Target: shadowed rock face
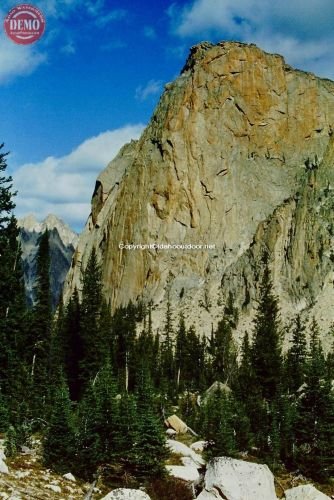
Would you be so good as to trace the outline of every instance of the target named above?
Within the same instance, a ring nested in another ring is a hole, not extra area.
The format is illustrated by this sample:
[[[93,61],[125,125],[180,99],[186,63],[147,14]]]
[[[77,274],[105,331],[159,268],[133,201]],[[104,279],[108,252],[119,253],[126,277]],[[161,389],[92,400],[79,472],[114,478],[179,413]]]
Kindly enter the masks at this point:
[[[56,307],[68,271],[78,238],[76,234],[64,223],[54,216],[50,215],[40,224],[32,215],[17,221],[20,228],[20,238],[22,249],[22,254],[27,300],[29,305],[33,305],[34,299],[34,288],[36,283],[37,265],[36,259],[40,237],[47,228],[49,232],[50,258],[50,278],[52,305],[53,309]]]
[[[96,247],[102,265],[104,290],[113,307],[141,299],[153,302],[153,323],[158,327],[163,320],[167,291],[175,312],[182,310],[188,324],[194,323],[201,332],[208,334],[221,317],[228,292],[232,292],[241,311],[240,330],[249,327],[258,295],[258,281],[261,274],[261,255],[264,248],[269,249],[275,287],[285,317],[314,308],[325,329],[331,321],[334,308],[327,305],[334,302],[332,262],[334,187],[333,169],[334,83],[288,67],[281,56],[265,53],[256,46],[230,42],[213,45],[206,42],[193,47],[179,78],[167,85],[150,122],[140,139],[125,146],[98,178],[92,201],[92,212],[78,245],[64,290],[67,298],[78,284],[92,248]],[[119,248],[119,244],[172,244],[215,245],[214,249],[172,250],[151,249],[131,250]]]

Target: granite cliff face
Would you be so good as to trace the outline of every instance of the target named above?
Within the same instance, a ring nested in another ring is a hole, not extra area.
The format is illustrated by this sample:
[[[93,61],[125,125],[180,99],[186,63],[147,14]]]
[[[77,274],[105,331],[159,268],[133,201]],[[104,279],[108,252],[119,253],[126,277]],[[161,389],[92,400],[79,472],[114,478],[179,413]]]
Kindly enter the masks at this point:
[[[154,324],[162,324],[167,292],[176,311],[183,311],[188,324],[195,323],[200,331],[208,333],[220,318],[228,292],[232,291],[241,312],[240,330],[249,325],[256,303],[261,265],[260,258],[264,248],[269,249],[275,287],[280,299],[284,318],[289,318],[297,311],[314,312],[324,331],[334,318],[334,219],[333,215],[334,199],[334,82],[288,67],[281,56],[264,52],[256,46],[230,42],[216,44],[202,43],[194,47],[179,77],[167,85],[150,122],[140,139],[125,146],[98,178],[92,201],[92,211],[78,244],[64,290],[67,298],[75,286],[80,287],[80,276],[86,265],[91,249],[95,246],[102,264],[104,289],[113,307],[140,299],[154,302]],[[120,248],[120,244],[172,244],[215,245],[212,249],[173,250]]]

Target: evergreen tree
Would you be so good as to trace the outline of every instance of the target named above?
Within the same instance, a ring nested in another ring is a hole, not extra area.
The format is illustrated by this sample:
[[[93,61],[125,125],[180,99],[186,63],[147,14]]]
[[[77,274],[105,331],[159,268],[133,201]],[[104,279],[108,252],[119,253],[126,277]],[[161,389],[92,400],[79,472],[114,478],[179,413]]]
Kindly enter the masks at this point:
[[[177,332],[175,350],[175,358],[176,380],[176,386],[178,391],[184,390],[184,380],[186,377],[183,372],[183,368],[185,363],[185,359],[187,355],[187,335],[184,317],[182,314],[180,318],[178,331]]]
[[[121,464],[122,468],[121,473],[125,471],[133,475],[136,465],[137,448],[136,445],[138,437],[137,420],[137,409],[135,396],[124,392],[121,397],[115,426],[114,445],[114,457],[115,463]]]
[[[202,432],[205,439],[209,443],[205,453],[209,458],[226,455],[229,456],[233,456],[236,451],[236,443],[234,425],[234,404],[232,396],[218,389],[207,400],[202,411],[203,413]]]
[[[51,331],[50,354],[50,372],[49,379],[52,392],[52,387],[56,386],[59,379],[60,374],[63,374],[65,370],[65,358],[67,347],[67,340],[65,337],[65,315],[63,303],[62,294],[59,301],[58,309],[54,318]]]
[[[166,439],[162,423],[156,413],[153,390],[147,370],[142,369],[137,390],[137,440],[135,446],[135,475],[139,478],[146,478],[164,475],[165,471],[164,462],[168,455],[167,449],[165,445]]]
[[[81,310],[78,291],[77,291],[76,287],[68,303],[65,314],[64,323],[64,331],[63,335],[65,348],[64,368],[66,377],[68,381],[71,400],[78,401],[81,391],[80,367],[83,357],[83,342],[81,328]]]
[[[35,291],[35,302],[33,310],[32,324],[30,344],[30,350],[31,375],[33,386],[33,392],[31,396],[32,404],[32,410],[35,417],[43,417],[47,411],[46,404],[50,386],[49,381],[50,358],[49,357],[50,351],[52,316],[51,301],[50,278],[49,273],[50,267],[49,236],[48,229],[40,238],[37,256],[37,275]]]
[[[217,328],[213,334],[209,346],[209,353],[211,356],[211,380],[212,382],[216,380],[226,383],[231,384],[236,373],[237,367],[237,352],[233,337],[231,323],[225,316],[219,323]]]
[[[278,301],[273,292],[273,288],[268,263],[268,257],[266,254],[263,258],[264,269],[262,280],[260,287],[260,296],[259,303],[254,323],[254,329],[252,349],[252,366],[254,373],[255,381],[255,385],[261,389],[262,396],[269,401],[275,399],[281,379],[282,369],[281,342],[280,335],[281,335],[279,318]]]
[[[175,366],[174,365],[174,340],[173,342],[174,330],[173,323],[172,312],[169,293],[168,292],[167,303],[166,316],[164,330],[164,336],[161,342],[161,368],[162,376],[165,380],[165,383],[168,388],[168,391],[171,396],[173,396],[175,391],[174,380],[175,380],[174,375]]]
[[[0,151],[0,384],[4,395],[10,395],[12,400],[21,399],[21,391],[25,386],[25,379],[21,376],[25,366],[25,338],[27,330],[27,315],[22,264],[21,259],[21,249],[18,239],[19,230],[13,212],[15,205],[13,200],[16,194],[12,189],[12,177],[4,175],[7,168],[7,153],[2,152],[4,145],[0,144]]]
[[[304,381],[305,376],[306,360],[307,350],[305,328],[301,321],[300,315],[297,315],[294,324],[292,335],[292,345],[288,351],[286,358],[286,379],[285,383],[289,391],[295,394],[302,385]]]
[[[118,403],[116,397],[117,393],[115,381],[113,377],[110,364],[108,362],[98,373],[93,383],[93,389],[96,395],[96,403],[97,405],[95,409],[96,417],[96,430],[98,434],[101,445],[101,461],[105,463],[112,461],[115,452],[116,424],[118,420]]]
[[[137,358],[136,357],[135,341],[136,337],[136,312],[134,304],[130,303],[125,307],[121,307],[117,310],[116,310],[112,320],[112,334],[113,338],[112,343],[114,347],[113,358],[113,365],[116,369],[118,379],[122,388],[126,391],[133,389],[135,382],[135,376],[138,368],[136,365]]]
[[[326,376],[327,374],[325,360],[321,344],[319,338],[318,326],[314,318],[310,326],[311,334],[310,348],[306,371],[305,386],[298,402],[298,414],[295,432],[298,449],[296,459],[299,466],[305,473],[318,479],[326,479],[332,475],[334,470],[334,398],[331,386],[331,381]]]
[[[68,472],[72,468],[75,457],[75,430],[73,420],[72,409],[67,386],[63,377],[61,377],[58,388],[55,393],[50,421],[46,431],[43,443],[43,458],[45,465],[60,473]]]
[[[238,369],[237,381],[235,385],[236,387],[236,392],[240,400],[246,402],[248,401],[249,396],[252,398],[258,387],[252,387],[250,391],[250,386],[255,380],[252,362],[252,353],[251,346],[249,340],[249,335],[247,331],[244,335],[242,344],[241,349],[241,360],[240,365]]]
[[[93,248],[83,275],[83,283],[81,309],[81,326],[80,324],[82,343],[82,359],[80,365],[80,374],[82,386],[82,391],[84,391],[90,380],[95,378],[99,370],[104,364],[108,356],[109,345],[108,344],[108,339],[104,338],[100,328],[101,314],[103,301],[102,290],[102,281],[101,268],[97,261],[97,257],[95,248]]]
[[[99,434],[100,428],[100,416],[97,410],[99,403],[96,392],[92,383],[90,383],[87,388],[83,397],[79,404],[78,413],[78,429],[76,443],[76,458],[74,466],[75,472],[84,479],[91,480],[94,476],[98,467],[102,463],[103,457],[103,445]]]

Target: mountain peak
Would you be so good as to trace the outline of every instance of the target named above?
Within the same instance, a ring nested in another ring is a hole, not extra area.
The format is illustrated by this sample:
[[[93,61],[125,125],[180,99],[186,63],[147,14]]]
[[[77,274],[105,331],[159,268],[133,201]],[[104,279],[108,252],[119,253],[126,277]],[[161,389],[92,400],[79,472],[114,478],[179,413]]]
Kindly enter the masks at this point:
[[[56,228],[58,232],[60,237],[66,247],[67,246],[71,245],[74,247],[76,246],[78,239],[78,235],[62,220],[53,214],[48,214],[42,222],[38,222],[34,214],[29,214],[22,218],[18,219],[18,226],[24,229],[29,232],[42,233],[47,229],[51,231]]]

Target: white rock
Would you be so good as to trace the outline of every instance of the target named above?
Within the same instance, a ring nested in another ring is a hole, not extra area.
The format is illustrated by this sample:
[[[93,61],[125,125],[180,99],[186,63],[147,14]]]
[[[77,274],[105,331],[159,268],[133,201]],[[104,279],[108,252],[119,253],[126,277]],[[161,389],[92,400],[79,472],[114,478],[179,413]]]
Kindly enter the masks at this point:
[[[190,457],[198,467],[205,465],[205,461],[204,460],[201,456],[197,454],[190,448],[184,444],[180,442],[173,440],[167,440],[167,445],[169,449],[170,449],[172,453],[181,455],[184,457]]]
[[[197,452],[203,452],[204,449],[207,442],[205,441],[198,441],[194,443],[189,447],[193,450]]]
[[[329,500],[331,498],[321,492],[312,485],[308,484],[306,485],[301,485],[290,489],[285,491],[285,496],[286,500]]]
[[[166,430],[166,434],[171,437],[176,435],[177,433],[174,429],[170,428]]]
[[[176,478],[191,482],[198,482],[200,477],[197,468],[193,466],[173,466],[167,465],[166,468],[170,474],[171,475]]]
[[[52,484],[48,484],[50,485],[46,485],[46,488],[51,490],[55,492],[56,493],[61,493],[61,488],[59,486]]]
[[[181,457],[181,461],[184,466],[188,466],[198,468],[198,464],[190,457]]]
[[[274,476],[266,465],[262,465],[234,459],[227,457],[218,457],[209,462],[205,476],[205,491],[210,492],[214,488],[223,494],[227,500],[277,500],[274,484]]]
[[[100,500],[150,500],[150,498],[147,494],[142,491],[137,489],[132,489],[121,488],[113,490],[104,497]]]
[[[9,473],[8,467],[5,462],[1,459],[0,460],[0,473],[7,474]]]
[[[76,478],[74,477],[72,473],[67,473],[63,475],[64,478],[70,481],[75,482],[76,482]]]
[[[6,456],[3,450],[4,449],[0,449],[0,460],[4,460],[2,461],[6,460]]]
[[[214,488],[210,490],[210,492],[203,490],[197,498],[196,496],[196,500],[213,500],[217,499],[222,500],[222,498],[219,493],[215,488]]]

